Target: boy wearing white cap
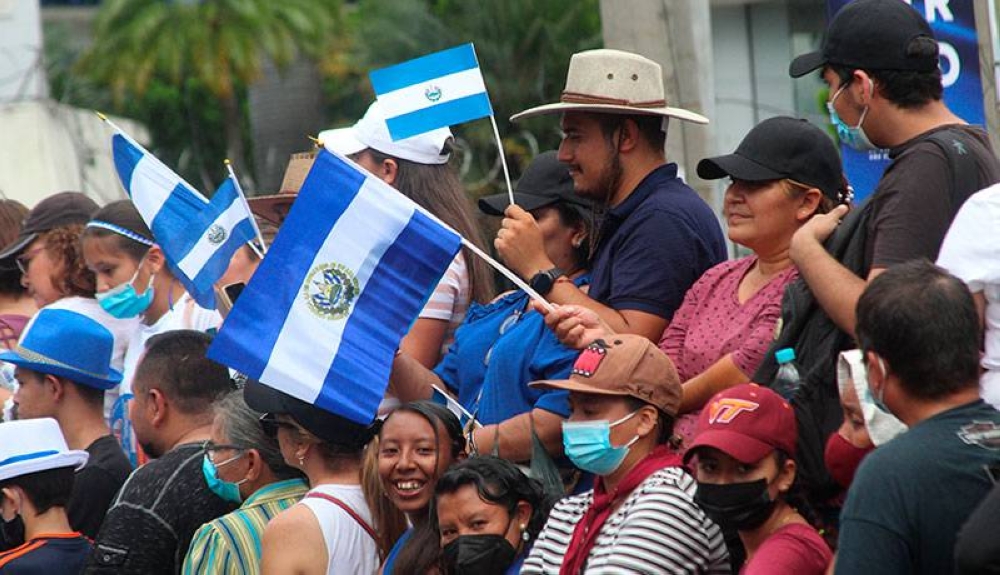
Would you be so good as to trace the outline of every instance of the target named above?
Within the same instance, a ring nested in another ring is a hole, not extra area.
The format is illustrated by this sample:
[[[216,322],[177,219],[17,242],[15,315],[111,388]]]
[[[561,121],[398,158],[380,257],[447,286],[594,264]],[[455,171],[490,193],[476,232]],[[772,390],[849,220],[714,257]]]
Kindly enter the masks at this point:
[[[92,545],[84,536],[71,530],[65,506],[71,495],[75,470],[87,463],[88,455],[86,451],[69,449],[56,421],[48,418],[0,423],[0,515],[6,523],[19,515],[25,524],[25,543],[19,547],[0,554],[0,574],[26,573],[75,574],[81,572]]]

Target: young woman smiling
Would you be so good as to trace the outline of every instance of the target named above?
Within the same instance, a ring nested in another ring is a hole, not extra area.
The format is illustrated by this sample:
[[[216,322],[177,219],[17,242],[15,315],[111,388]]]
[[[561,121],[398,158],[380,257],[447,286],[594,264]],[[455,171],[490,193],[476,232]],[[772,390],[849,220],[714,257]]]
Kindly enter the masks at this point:
[[[384,492],[390,501],[405,514],[411,526],[395,544],[382,567],[384,575],[408,573],[425,574],[439,563],[440,552],[436,528],[428,524],[429,509],[437,480],[454,461],[464,458],[465,442],[460,423],[456,416],[445,407],[428,401],[418,401],[405,404],[394,411],[385,421],[379,435],[378,448],[378,470]]]

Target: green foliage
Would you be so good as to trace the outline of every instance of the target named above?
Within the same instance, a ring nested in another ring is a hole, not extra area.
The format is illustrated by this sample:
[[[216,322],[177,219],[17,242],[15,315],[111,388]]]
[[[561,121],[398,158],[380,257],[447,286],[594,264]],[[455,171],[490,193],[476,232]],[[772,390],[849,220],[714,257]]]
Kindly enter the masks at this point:
[[[295,60],[301,54],[318,59],[336,33],[341,32],[340,0],[105,0],[96,17],[94,29],[95,42],[77,63],[77,71],[94,83],[110,89],[115,109],[146,122],[155,138],[155,145],[172,148],[181,166],[186,162],[202,176],[196,181],[213,179],[202,165],[205,160],[216,162],[227,156],[239,167],[245,167],[246,86],[261,76],[265,60],[270,59],[280,68]],[[188,148],[173,148],[177,140],[184,141],[185,135],[192,145]],[[219,154],[215,144],[220,133],[223,137],[224,153]],[[129,101],[137,106],[130,110]]]

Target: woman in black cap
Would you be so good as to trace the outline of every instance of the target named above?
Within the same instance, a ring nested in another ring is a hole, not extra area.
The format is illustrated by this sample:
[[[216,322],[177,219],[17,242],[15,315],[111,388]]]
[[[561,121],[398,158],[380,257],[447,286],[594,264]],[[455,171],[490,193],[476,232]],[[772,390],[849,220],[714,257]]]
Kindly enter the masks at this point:
[[[849,203],[849,194],[836,147],[828,134],[804,120],[779,116],[761,122],[748,133],[733,154],[704,159],[697,165],[698,176],[708,179],[730,178],[723,209],[730,240],[752,252],[749,256],[721,263],[707,271],[689,290],[660,341],[660,348],[672,358],[685,387],[680,414],[675,431],[686,439],[691,438],[699,409],[717,392],[750,380],[773,340],[785,287],[798,277],[788,254],[792,235],[814,215],[827,212],[839,203]],[[547,319],[565,343],[581,348],[608,331],[591,312],[564,305]]]
[[[454,344],[433,371],[424,368],[405,353],[398,355],[393,366],[390,385],[396,396],[405,401],[430,398],[434,392],[432,385],[455,392],[460,403],[485,427],[467,434],[470,453],[497,453],[506,459],[521,462],[531,458],[531,431],[533,427],[550,454],[562,454],[560,423],[570,414],[565,392],[531,389],[527,384],[533,380],[566,378],[578,353],[563,346],[545,326],[541,316],[530,309],[530,297],[521,289],[502,295],[487,305],[474,305],[457,331]],[[588,267],[589,204],[575,195],[567,167],[556,159],[556,152],[546,152],[536,157],[518,182],[515,202],[533,215],[539,226],[548,255],[557,265],[557,273],[535,276],[536,290],[544,293],[556,282],[572,282],[579,286],[589,284]],[[501,216],[509,201],[506,193],[480,199],[479,209],[488,215]]]
[[[286,463],[305,473],[311,488],[299,503],[277,515],[266,526],[262,540],[262,573],[331,573],[347,570],[357,573],[374,573],[379,565],[378,537],[370,503],[374,499],[362,489],[361,472],[364,448],[378,431],[377,420],[363,425],[317,407],[255,381],[250,381],[244,389],[246,401],[251,408],[264,413],[260,420],[266,434],[276,437]]]

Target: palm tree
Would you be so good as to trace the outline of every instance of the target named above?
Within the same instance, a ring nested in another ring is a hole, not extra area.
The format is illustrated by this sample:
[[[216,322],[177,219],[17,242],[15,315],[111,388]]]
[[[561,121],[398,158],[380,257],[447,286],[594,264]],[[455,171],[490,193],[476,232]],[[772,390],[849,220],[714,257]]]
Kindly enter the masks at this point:
[[[279,68],[290,63],[300,54],[318,58],[340,28],[340,0],[105,0],[95,21],[95,42],[78,63],[84,73],[111,87],[116,101],[121,102],[131,95],[142,96],[154,79],[165,79],[183,91],[189,80],[194,79],[218,100],[222,112],[227,155],[240,168],[246,156],[243,135],[244,115],[239,96],[240,89],[260,77],[265,59],[270,58]]]

